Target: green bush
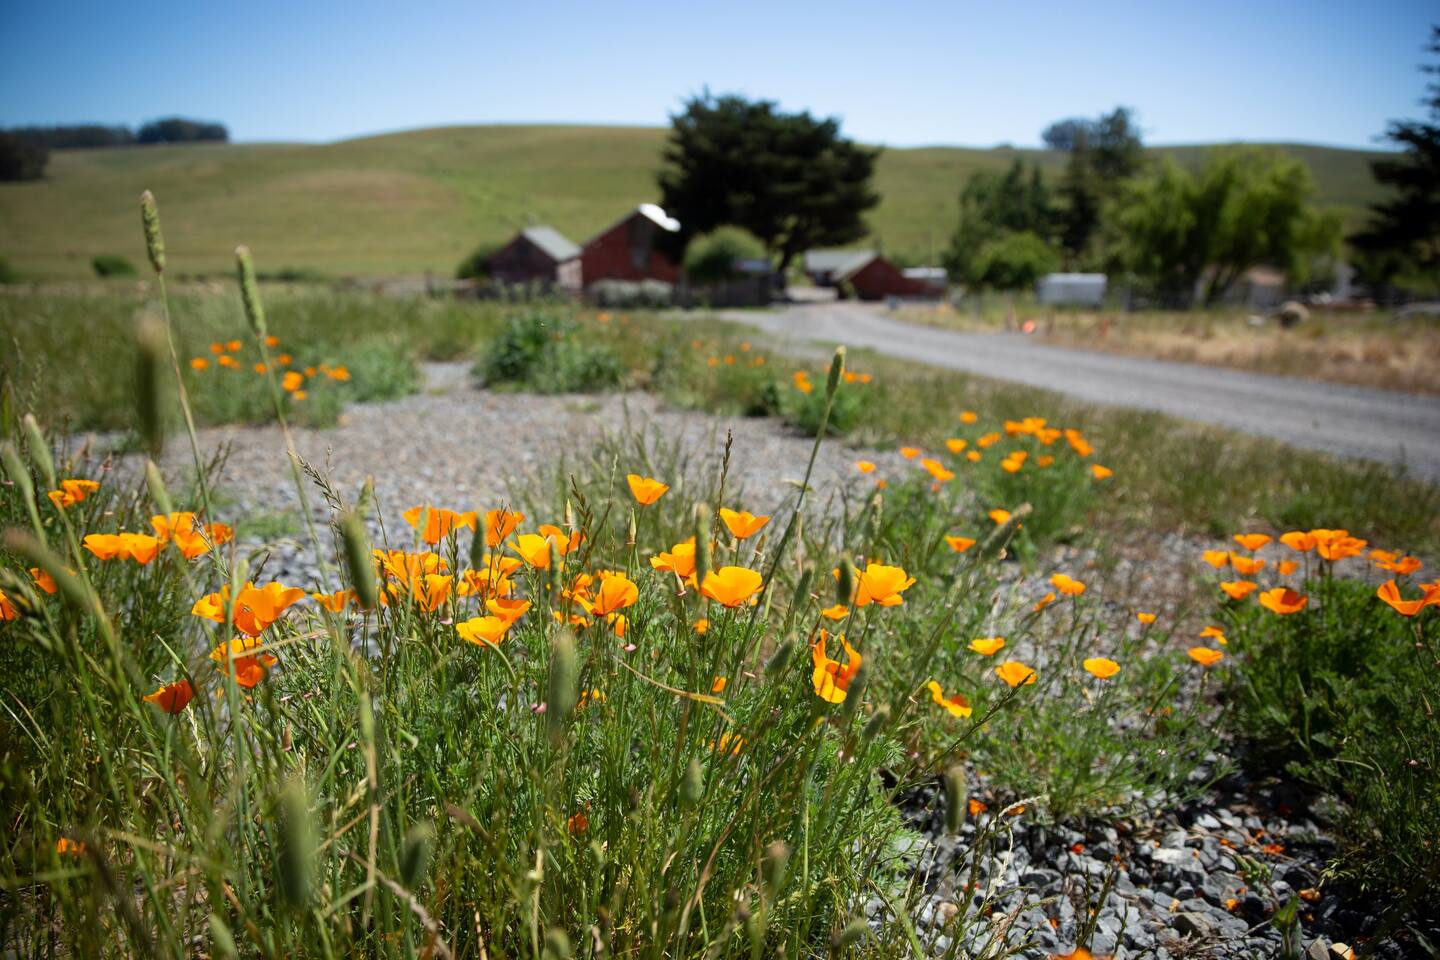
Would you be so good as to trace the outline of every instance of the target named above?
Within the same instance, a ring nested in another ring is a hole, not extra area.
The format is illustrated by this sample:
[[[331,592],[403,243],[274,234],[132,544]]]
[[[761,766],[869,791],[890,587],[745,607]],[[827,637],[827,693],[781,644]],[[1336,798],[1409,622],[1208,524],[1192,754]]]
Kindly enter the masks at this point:
[[[486,348],[475,370],[488,386],[511,386],[543,393],[594,392],[618,386],[623,379],[624,367],[616,352],[585,334],[573,319],[546,311],[533,311],[513,317],[502,331]]]
[[[95,256],[91,262],[92,268],[97,276],[101,278],[123,277],[133,277],[138,276],[138,272],[133,264],[126,258],[120,255],[112,254],[101,254]]]
[[[471,279],[487,279],[490,275],[489,260],[500,247],[498,244],[488,243],[478,247],[462,260],[455,271],[455,278],[460,280]]]
[[[764,244],[752,234],[742,228],[734,226],[723,226],[710,233],[693,238],[686,249],[684,260],[684,268],[689,279],[696,284],[711,284],[733,279],[736,275],[735,266],[736,261],[764,259],[766,255]]]
[[[19,274],[7,258],[0,256],[0,284],[9,284],[18,282],[20,278]]]

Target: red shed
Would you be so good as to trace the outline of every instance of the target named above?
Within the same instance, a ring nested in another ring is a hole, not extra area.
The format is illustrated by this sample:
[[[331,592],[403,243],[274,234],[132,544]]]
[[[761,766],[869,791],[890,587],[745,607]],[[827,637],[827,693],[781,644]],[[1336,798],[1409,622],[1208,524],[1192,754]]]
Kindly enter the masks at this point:
[[[680,267],[655,246],[657,231],[674,232],[679,229],[679,222],[667,216],[662,208],[653,204],[641,204],[617,222],[599,233],[585,244],[581,253],[582,276],[585,287],[602,280],[621,280],[628,281],[657,280],[672,284],[678,281]]]
[[[815,250],[805,254],[806,272],[818,286],[839,288],[843,296],[847,290],[853,290],[855,296],[864,300],[877,300],[891,297],[908,298],[932,298],[944,295],[944,284],[932,280],[906,276],[904,272],[875,251]]]

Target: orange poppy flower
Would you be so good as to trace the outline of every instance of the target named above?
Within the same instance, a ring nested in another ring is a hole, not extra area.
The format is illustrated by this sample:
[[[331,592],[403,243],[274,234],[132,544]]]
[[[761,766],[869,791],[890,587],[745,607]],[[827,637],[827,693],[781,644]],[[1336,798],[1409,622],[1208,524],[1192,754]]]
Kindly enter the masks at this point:
[[[541,535],[551,540],[554,545],[555,555],[563,557],[576,550],[583,541],[583,534],[578,530],[567,533],[558,526],[547,524],[541,524],[538,529]]]
[[[986,449],[1003,439],[1003,434],[996,432],[990,432],[983,435],[976,440],[976,445],[983,449]]]
[[[967,803],[968,814],[972,817],[977,817],[988,810],[988,805],[978,799],[970,798]]]
[[[1223,631],[1219,626],[1209,625],[1200,631],[1199,637],[1203,639],[1214,639],[1222,645],[1227,645],[1228,641]]]
[[[1295,613],[1303,609],[1308,604],[1308,598],[1287,587],[1278,587],[1265,591],[1258,596],[1260,605],[1277,614],[1286,615]]]
[[[650,558],[651,567],[662,572],[668,571],[685,580],[695,575],[696,540],[692,537],[683,542],[673,545],[668,552],[662,552]]]
[[[495,615],[473,617],[455,625],[456,632],[464,641],[481,646],[498,646],[503,639],[512,623]]]
[[[234,358],[228,355],[220,355],[216,361],[217,365],[232,369],[238,369],[239,364]]]
[[[593,602],[588,606],[592,616],[606,616],[631,606],[638,600],[638,586],[621,573],[603,575]]]
[[[1287,576],[1295,572],[1299,565],[1297,561],[1291,560],[1286,560],[1277,562],[1277,570],[1280,575]]]
[[[1266,566],[1266,560],[1242,556],[1231,552],[1230,557],[1230,564],[1236,572],[1243,576],[1253,576]]]
[[[1052,466],[1055,461],[1055,457],[1052,455],[1042,455],[1037,458],[1036,462],[1038,467],[1043,469]]]
[[[1309,534],[1316,540],[1316,551],[1324,560],[1335,561],[1359,555],[1367,545],[1367,541],[1350,536],[1348,530],[1312,529]]]
[[[204,357],[194,357],[189,362],[190,368],[197,371],[204,371],[210,367],[210,361]]]
[[[732,534],[738,539],[743,540],[752,536],[765,526],[771,518],[767,516],[757,516],[747,511],[737,511],[722,507],[719,512],[720,517]]]
[[[237,339],[229,340],[226,346],[227,350],[231,352],[237,352],[241,350],[243,345],[241,341]]]
[[[1415,573],[1423,567],[1423,562],[1413,556],[1406,556],[1386,562],[1377,562],[1377,566],[1390,572],[1405,576]]]
[[[1156,613],[1142,612],[1137,612],[1136,616],[1140,623],[1147,625],[1153,624],[1157,618]]]
[[[446,537],[463,526],[469,528],[473,531],[477,529],[478,515],[473,511],[461,513],[449,510],[427,506],[417,506],[405,511],[402,515],[408,524],[420,531],[421,539],[432,545],[438,544]]]
[[[627,482],[634,497],[639,504],[646,506],[653,504],[670,489],[669,486],[653,478],[641,476],[637,474],[628,474]]]
[[[227,643],[222,643],[210,654],[210,658],[217,663],[222,673],[227,671],[227,659],[229,669],[238,685],[247,689],[252,688],[264,679],[270,669],[278,663],[278,659],[267,652],[255,650],[261,644],[254,638],[234,638]]]
[[[12,621],[19,618],[19,611],[3,590],[0,590],[0,621]]]
[[[887,607],[897,606],[903,603],[902,593],[916,582],[915,578],[909,577],[902,567],[869,563],[864,571],[858,575],[855,602],[856,607],[863,607],[875,603]]]
[[[1014,459],[1007,457],[1001,461],[1001,468],[1006,472],[1012,474],[1019,472],[1023,467],[1023,461]]]
[[[1022,662],[1010,660],[1002,663],[994,669],[996,673],[1008,686],[1013,688],[1022,685],[1028,685],[1036,683],[1037,675],[1035,670]]]
[[[503,620],[509,625],[516,623],[531,607],[530,601],[518,598],[512,599],[492,597],[486,600],[485,604],[487,611]]]
[[[267,369],[266,365],[262,362],[256,362],[253,366],[254,372],[258,375],[263,375]]]
[[[972,715],[973,710],[969,700],[962,694],[957,693],[949,697],[945,696],[941,686],[937,681],[929,680],[926,685],[931,694],[932,701],[946,711],[954,718],[965,718]]]
[[[1238,601],[1243,600],[1259,587],[1255,582],[1242,580],[1220,582],[1219,586],[1230,598]]]
[[[822,616],[833,621],[838,621],[843,619],[849,615],[849,609],[847,605],[838,603],[830,607],[826,608],[821,611]]]
[[[348,369],[345,365],[338,365],[327,371],[326,374],[332,380],[338,382],[347,382],[351,380],[351,375]]]
[[[1099,679],[1108,679],[1118,673],[1120,668],[1119,664],[1111,659],[1102,657],[1086,658],[1082,663],[1082,667],[1088,672]]]
[[[711,694],[718,694],[723,692],[728,682],[728,678],[724,676],[717,676],[712,679]]]
[[[1009,521],[1011,517],[1010,512],[1003,509],[997,508],[989,511],[987,515],[997,526],[1003,525]]]
[[[524,513],[502,509],[496,509],[485,512],[485,541],[487,546],[492,548],[497,547],[508,538],[525,518]]]
[[[82,842],[78,842],[67,838],[63,838],[58,839],[55,848],[57,855],[67,855],[77,857],[84,854],[86,850],[86,845]]]
[[[278,337],[273,335],[267,335],[264,341],[267,346],[273,348],[278,346],[280,342]]]
[[[1067,954],[1050,954],[1050,960],[1095,960],[1088,949],[1081,947],[1076,947],[1076,949]]]
[[[967,460],[971,462],[979,462],[982,458],[981,453],[977,450],[971,450],[966,453]]]
[[[963,553],[975,545],[976,541],[973,539],[961,536],[953,536],[947,535],[945,538],[946,542],[953,551],[957,553]]]
[[[1281,535],[1279,539],[1282,544],[1298,552],[1309,552],[1317,546],[1317,539],[1309,533],[1304,531],[1291,531]]]
[[[549,569],[551,565],[553,556],[556,555],[555,544],[550,538],[536,534],[521,534],[516,537],[512,547],[527,564],[536,569]]]
[[[863,474],[868,474],[872,472],[876,469],[876,464],[867,460],[858,460],[855,464],[857,470]]]
[[[117,534],[89,534],[83,540],[84,547],[101,560],[132,560],[142,565],[150,563],[158,553],[160,542],[156,537],[142,534],[121,533]]]
[[[1210,648],[1197,646],[1189,649],[1187,653],[1190,658],[1203,666],[1209,667],[1214,665],[1222,660],[1224,656],[1223,652]]]
[[[212,342],[209,347],[210,351],[217,356],[226,353],[226,345],[221,342]]]
[[[708,746],[712,751],[724,754],[737,755],[741,753],[747,741],[742,735],[728,731],[722,732],[717,741],[709,741]]]
[[[922,458],[921,465],[935,480],[941,483],[947,482],[954,478],[955,474],[938,461],[932,458]]]
[[[1053,603],[1056,599],[1056,594],[1052,591],[1047,594],[1034,604],[1033,610],[1038,613]]]
[[[151,703],[167,714],[178,714],[184,710],[194,697],[194,688],[188,679],[162,686],[152,693],[143,697],[144,701]]]
[[[745,567],[727,566],[707,573],[700,588],[702,594],[728,608],[734,608],[749,600],[762,587],[762,575]]]
[[[978,418],[977,414],[974,411],[966,410],[959,414],[959,421],[967,425],[976,423]]]
[[[704,635],[708,632],[709,626],[709,622],[707,618],[698,618],[692,625],[693,631],[698,635]]]
[[[809,375],[806,371],[800,370],[793,373],[792,378],[795,388],[808,395],[813,392],[814,386],[809,377]]]
[[[278,582],[272,582],[259,589],[247,583],[235,599],[234,626],[249,637],[256,637],[278,619],[288,607],[305,596],[305,590],[297,587],[289,588]]]
[[[50,491],[46,494],[55,506],[62,509],[84,501],[90,494],[98,490],[100,484],[96,481],[81,479],[61,479],[60,484],[60,489]]]
[[[1069,596],[1078,596],[1084,593],[1087,586],[1082,582],[1072,578],[1065,574],[1055,574],[1050,579],[1051,584],[1062,594]]]
[[[843,665],[827,656],[826,650],[827,632],[821,631],[817,640],[812,647],[812,658],[814,666],[812,673],[812,683],[817,696],[829,703],[842,703],[846,698],[849,686],[860,669],[862,657],[848,642],[843,635],[836,635],[847,655],[847,662]]]
[[[998,637],[978,638],[971,641],[969,649],[984,656],[992,656],[1006,645],[1004,637]]]
[[[1095,480],[1103,480],[1113,476],[1113,471],[1109,468],[1103,466],[1097,463],[1090,465],[1090,470]]]
[[[1216,569],[1221,569],[1230,563],[1230,552],[1224,550],[1205,550],[1202,557],[1203,561]]]
[[[904,446],[899,448],[900,455],[908,460],[913,460],[922,452],[921,448],[910,446]]]
[[[357,598],[353,591],[343,589],[330,594],[312,593],[311,597],[324,609],[333,613],[342,613],[350,602]]]
[[[1235,534],[1233,539],[1246,550],[1253,552],[1258,550],[1270,543],[1272,538],[1269,535],[1257,533]]]
[[[1056,428],[1047,428],[1036,431],[1035,436],[1040,443],[1047,446],[1052,445],[1062,437],[1063,431]]]
[[[28,570],[36,586],[47,594],[53,595],[57,593],[58,586],[52,576],[45,571],[37,567],[32,567]]]
[[[961,438],[948,438],[945,442],[947,449],[953,454],[959,454],[966,449],[968,445],[968,441]]]
[[[289,370],[283,376],[281,385],[284,390],[292,393],[301,389],[305,382],[305,377],[299,371]]]
[[[1418,613],[1427,603],[1440,602],[1440,594],[1436,594],[1433,600],[1429,593],[1415,600],[1408,600],[1402,599],[1397,582],[1392,579],[1380,585],[1376,594],[1378,598],[1382,600],[1403,616],[1411,617]]]

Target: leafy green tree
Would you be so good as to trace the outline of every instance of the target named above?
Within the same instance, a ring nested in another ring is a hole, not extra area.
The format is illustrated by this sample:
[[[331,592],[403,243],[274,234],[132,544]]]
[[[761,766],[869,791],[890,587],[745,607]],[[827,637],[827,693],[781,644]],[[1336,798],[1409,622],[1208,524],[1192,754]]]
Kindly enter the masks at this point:
[[[980,254],[986,246],[1008,234],[1025,232],[1043,238],[1049,234],[1053,217],[1049,192],[1038,167],[1017,159],[1004,174],[987,171],[978,172],[968,179],[960,195],[958,223],[945,256],[945,265],[952,279],[969,287],[981,286],[985,268]]]
[[[34,180],[42,178],[49,158],[49,148],[43,144],[12,133],[0,133],[0,182]]]
[[[1030,230],[1004,233],[982,245],[975,259],[975,288],[1012,292],[1033,287],[1041,277],[1056,270],[1060,264],[1059,255],[1051,243]]]
[[[1067,120],[1053,124],[1043,134],[1047,144],[1068,145],[1069,158],[1059,189],[1059,218],[1061,243],[1072,260],[1085,257],[1098,233],[1104,204],[1116,195],[1122,182],[1138,173],[1143,165],[1143,145],[1130,108],[1118,107],[1093,121]]]
[[[1155,286],[1157,290],[1182,303],[1203,283],[1202,300],[1208,304],[1220,300],[1247,270],[1265,263],[1285,270],[1292,282],[1305,282],[1319,262],[1338,254],[1340,223],[1335,213],[1318,211],[1310,204],[1316,188],[1304,163],[1257,148],[1229,148],[1212,151],[1197,176],[1167,158],[1146,174],[1124,182],[1117,196],[1106,206],[1106,232],[1114,264]]]
[[[1369,279],[1387,283],[1399,277],[1412,277],[1422,286],[1427,277],[1430,284],[1440,286],[1440,63],[1423,65],[1422,70],[1436,79],[1428,83],[1425,102],[1429,115],[1427,120],[1392,121],[1385,136],[1404,150],[1399,158],[1374,161],[1371,168],[1376,181],[1392,189],[1389,197],[1373,206],[1369,224],[1350,240],[1361,254],[1362,268]],[[1440,56],[1440,26],[1433,26],[1427,51]]]
[[[863,215],[880,201],[871,184],[878,150],[860,146],[841,135],[838,119],[816,119],[807,112],[786,115],[770,101],[750,101],[737,95],[713,96],[707,92],[690,100],[682,112],[674,116],[658,179],[665,210],[680,221],[680,231],[663,238],[677,255],[692,238],[728,224],[742,227],[756,237],[777,257],[782,273],[801,252],[814,247],[847,244],[867,234]]]
[[[689,279],[700,284],[718,283],[734,279],[737,275],[735,267],[737,261],[766,259],[765,245],[752,234],[742,228],[734,226],[722,226],[710,233],[696,237],[686,248],[684,267]]]

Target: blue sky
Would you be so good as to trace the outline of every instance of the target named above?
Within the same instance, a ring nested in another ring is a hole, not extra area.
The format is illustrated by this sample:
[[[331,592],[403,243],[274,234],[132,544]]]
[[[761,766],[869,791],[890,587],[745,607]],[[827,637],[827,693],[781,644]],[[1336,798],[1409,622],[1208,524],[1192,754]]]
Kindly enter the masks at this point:
[[[889,144],[1035,145],[1048,121],[1126,104],[1135,107],[1149,143],[1287,140],[1370,147],[1389,117],[1415,115],[1424,80],[1416,69],[1431,22],[1440,22],[1436,0],[1382,0],[1368,4],[1305,0],[1095,2],[949,3],[753,2],[446,2],[395,4],[309,0],[187,3],[0,0],[0,125],[92,121],[127,124],[173,114],[223,121],[236,139],[325,141],[410,127],[495,122],[563,122],[662,125],[686,96],[706,88],[775,99],[787,108],[840,116],[852,137]]]

